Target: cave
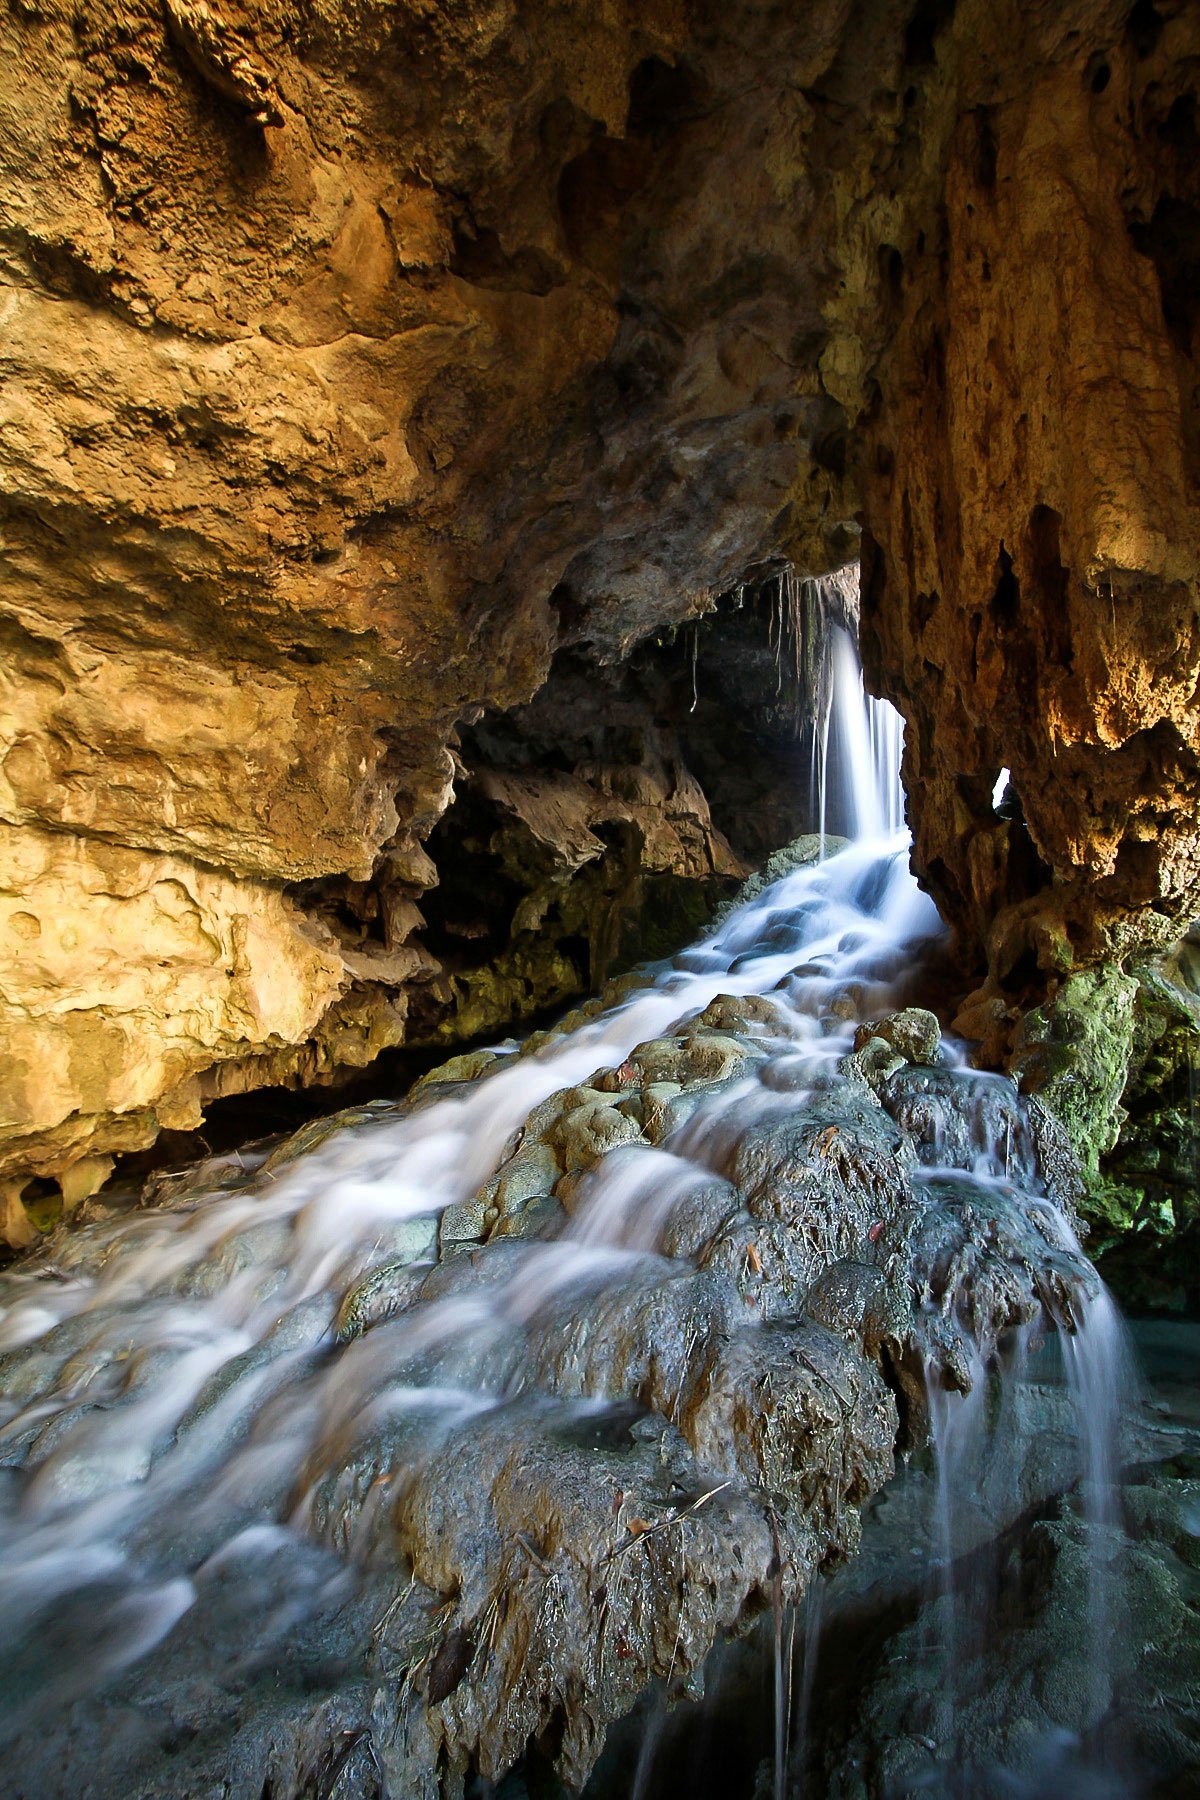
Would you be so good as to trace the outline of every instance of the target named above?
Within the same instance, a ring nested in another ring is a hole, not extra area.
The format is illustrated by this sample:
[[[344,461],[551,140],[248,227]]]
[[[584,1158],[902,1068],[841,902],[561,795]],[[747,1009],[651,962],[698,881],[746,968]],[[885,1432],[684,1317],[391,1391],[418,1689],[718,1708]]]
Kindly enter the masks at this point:
[[[16,1800],[667,1800],[914,1800],[1200,1793],[1200,1276],[1200,13],[1189,1],[647,0],[639,8],[504,0],[9,0],[0,19],[0,1070],[0,1788]]]

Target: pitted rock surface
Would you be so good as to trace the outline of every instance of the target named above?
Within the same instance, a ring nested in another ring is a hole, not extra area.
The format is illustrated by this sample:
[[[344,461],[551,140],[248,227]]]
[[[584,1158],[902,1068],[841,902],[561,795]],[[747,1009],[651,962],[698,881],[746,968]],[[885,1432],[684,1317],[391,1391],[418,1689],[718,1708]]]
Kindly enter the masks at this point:
[[[891,1477],[901,1425],[915,1430],[930,1369],[954,1387],[972,1382],[972,1353],[1044,1311],[1067,1327],[1094,1278],[1044,1200],[1015,1089],[999,1080],[914,1062],[874,1093],[862,1076],[829,1074],[805,1097],[746,1077],[788,1049],[779,1009],[725,995],[673,1033],[536,1107],[479,1197],[474,1237],[417,1216],[380,1233],[366,1267],[339,1288],[282,1310],[274,1330],[203,1385],[174,1442],[236,1455],[248,1422],[266,1447],[291,1383],[310,1384],[317,1426],[301,1465],[264,1455],[239,1503],[251,1525],[273,1509],[292,1520],[246,1586],[224,1587],[217,1570],[242,1566],[216,1521],[185,1527],[203,1593],[152,1665],[123,1676],[123,1703],[139,1716],[196,1724],[191,1746],[161,1752],[136,1733],[97,1752],[94,1792],[200,1800],[215,1739],[225,1744],[228,1793],[255,1800],[269,1766],[273,1794],[298,1798],[315,1771],[328,1781],[360,1743],[379,1794],[457,1796],[470,1769],[497,1780],[534,1739],[549,1748],[565,1781],[584,1781],[608,1729],[652,1680],[689,1688],[713,1645],[856,1550],[861,1506]],[[88,1412],[152,1391],[160,1371],[121,1361],[123,1303],[118,1299],[5,1356],[0,1379],[11,1402],[78,1395],[49,1427],[3,1432],[3,1459],[14,1480],[82,1498],[115,1474],[87,1463]],[[649,1094],[668,1063],[696,1108],[662,1153],[633,1128],[633,1138],[556,1177],[568,1205],[548,1193],[564,1124]],[[251,1207],[241,1224],[161,1283],[157,1294],[215,1294],[248,1278],[270,1287],[305,1249],[305,1223],[256,1219]],[[64,1714],[75,1750],[22,1730],[5,1753],[21,1756],[29,1800],[46,1800],[72,1757],[105,1729],[103,1696],[69,1701]],[[324,1698],[274,1692],[257,1673],[280,1632],[299,1663],[329,1647]],[[60,1280],[119,1250],[121,1219],[61,1237]],[[596,1235],[597,1208],[635,1181],[657,1207],[630,1237]],[[406,1107],[417,1118],[436,1095],[490,1081],[498,1062],[436,1070]],[[201,1167],[194,1187],[176,1181],[166,1212],[202,1232],[215,1172]],[[260,1648],[230,1667],[211,1657],[248,1595]],[[303,1163],[281,1146],[231,1190],[269,1207],[275,1171]],[[368,1129],[360,1111],[323,1124],[326,1147]],[[179,1554],[179,1543],[147,1519],[147,1555]],[[710,1038],[730,1065],[723,1082],[711,1080]],[[502,1229],[547,1205],[528,1237]],[[681,1153],[703,1143],[725,1173]],[[1022,1186],[997,1177],[1006,1153]]]
[[[198,1124],[211,1102],[267,1083],[322,1084],[398,1045],[490,1034],[594,986],[647,935],[684,940],[742,870],[797,830],[781,664],[812,659],[809,624],[785,648],[779,619],[742,644],[722,708],[690,690],[701,622],[718,596],[853,567],[864,521],[865,642],[871,680],[906,712],[909,805],[921,871],[973,958],[1010,986],[1161,938],[1197,909],[1197,30],[1194,7],[963,0],[955,7],[654,0],[632,9],[284,0],[117,0],[100,11],[55,3],[5,13],[0,91],[4,700],[0,824],[3,1234],[32,1242],[31,1203],[49,1181],[68,1211],[105,1182],[111,1157]],[[682,627],[668,730],[655,693],[604,673],[652,637]],[[734,640],[722,629],[698,665],[718,681]],[[1001,765],[1014,771],[1007,817],[990,805]]]

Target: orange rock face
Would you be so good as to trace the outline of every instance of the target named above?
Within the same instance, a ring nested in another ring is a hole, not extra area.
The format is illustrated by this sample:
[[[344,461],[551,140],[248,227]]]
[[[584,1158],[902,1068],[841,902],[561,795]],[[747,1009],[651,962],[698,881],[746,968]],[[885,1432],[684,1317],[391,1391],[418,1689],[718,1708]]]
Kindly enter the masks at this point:
[[[1200,16],[1188,5],[1132,8],[961,7],[950,30],[956,75],[939,168],[893,267],[898,321],[863,444],[864,500],[872,540],[864,582],[864,632],[876,679],[896,695],[909,722],[906,774],[916,827],[918,866],[970,947],[987,951],[998,979],[1166,935],[1200,910],[1200,406],[1200,138],[1197,134]],[[1010,768],[1034,845],[992,811],[992,791],[1001,766]]]
[[[753,563],[792,553],[816,567],[844,560],[857,544],[842,449],[813,454],[839,416],[809,361],[829,268],[796,278],[796,228],[818,205],[805,152],[815,114],[793,79],[817,78],[840,43],[841,8],[817,8],[772,78],[769,105],[745,100],[779,47],[770,17],[690,16],[681,0],[527,8],[506,0],[442,7],[378,0],[122,0],[103,9],[53,0],[5,12],[0,90],[0,630],[0,817],[11,829],[0,887],[0,1022],[9,1073],[0,1100],[0,1181],[62,1175],[80,1156],[136,1146],[218,1094],[263,1080],[306,1079],[405,1039],[408,990],[437,974],[420,941],[420,898],[437,874],[420,845],[453,797],[455,722],[532,696],[560,640],[590,638],[613,653],[659,625],[692,616]],[[374,933],[342,935],[338,917],[350,892]]]
[[[1020,5],[671,0],[640,3],[382,0],[35,0],[0,20],[0,823],[0,1029],[13,1075],[0,1092],[0,1184],[8,1218],[30,1174],[59,1179],[197,1113],[207,1097],[267,1081],[321,1079],[405,1039],[439,977],[420,906],[438,874],[423,845],[454,797],[458,722],[528,701],[565,645],[613,660],[649,632],[702,615],[717,592],[786,562],[813,575],[858,555],[860,504],[868,530],[867,639],[875,681],[905,708],[919,867],[973,950],[987,942],[1001,974],[1032,948],[1047,963],[1195,909],[1196,715],[1196,12],[1180,3]],[[989,810],[1000,764],[1012,767],[1037,852]]]

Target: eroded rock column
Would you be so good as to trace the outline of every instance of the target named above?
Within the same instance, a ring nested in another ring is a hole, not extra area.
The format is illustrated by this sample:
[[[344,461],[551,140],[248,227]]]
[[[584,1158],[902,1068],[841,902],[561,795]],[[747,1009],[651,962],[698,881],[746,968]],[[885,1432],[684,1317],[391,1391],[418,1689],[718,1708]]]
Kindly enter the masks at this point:
[[[944,131],[941,165],[887,269],[898,313],[894,342],[879,368],[880,394],[866,418],[862,465],[869,542],[864,573],[865,646],[875,681],[898,700],[909,722],[906,769],[920,869],[971,954],[986,955],[1001,982],[1169,936],[1200,908],[1200,693],[1200,493],[1197,335],[1200,330],[1200,21],[1191,6],[1120,7],[961,6],[938,40],[943,98],[930,100],[928,129]],[[1031,838],[992,811],[993,785],[1009,766]]]

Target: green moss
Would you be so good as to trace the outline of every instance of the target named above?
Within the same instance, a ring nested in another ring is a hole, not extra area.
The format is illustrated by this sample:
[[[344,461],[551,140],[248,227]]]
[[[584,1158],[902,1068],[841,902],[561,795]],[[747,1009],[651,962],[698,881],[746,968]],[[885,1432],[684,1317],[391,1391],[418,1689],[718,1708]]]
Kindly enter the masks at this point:
[[[63,1201],[61,1192],[56,1185],[44,1184],[45,1191],[40,1191],[43,1184],[33,1184],[38,1191],[28,1191],[22,1196],[25,1210],[32,1224],[43,1234],[50,1233],[59,1222],[63,1213]]]
[[[507,942],[477,966],[453,969],[438,994],[442,1012],[425,1036],[414,1032],[409,1042],[458,1043],[500,1035],[542,1018],[635,966],[674,955],[707,927],[719,902],[736,886],[732,879],[709,876],[700,878],[641,870],[633,842],[573,873],[529,886],[513,910]],[[525,880],[536,883],[537,871],[524,867]]]
[[[1064,1125],[1081,1167],[1084,1191],[1080,1209],[1091,1230],[1089,1248],[1126,1302],[1135,1305],[1194,1304],[1200,1299],[1194,1249],[1200,1230],[1200,1126],[1196,1103],[1200,1088],[1200,1002],[1184,983],[1191,970],[1168,960],[1124,969],[1110,965],[1071,976],[1048,1003],[1026,1017],[1013,1065],[1026,1091],[1035,1092]]]
[[[820,860],[823,848],[826,856],[831,856],[846,845],[848,840],[830,835],[822,839],[819,835],[810,833],[801,836],[773,853],[759,870],[748,878],[717,910],[716,919],[722,920],[738,907],[757,898],[773,884],[803,867],[809,866]]]
[[[729,893],[731,882],[718,878],[697,881],[670,875],[655,875],[642,878],[638,906],[623,921],[617,958],[610,973],[624,972],[638,963],[663,959],[675,954],[706,930],[720,901]]]
[[[1135,1018],[1134,1051],[1125,1099],[1127,1119],[1117,1150],[1110,1159],[1110,1173],[1129,1183],[1140,1183],[1166,1219],[1169,1213],[1176,1225],[1197,1214],[1196,1182],[1200,1167],[1200,1149],[1196,1119],[1197,1069],[1200,1064],[1200,1005],[1192,994],[1170,982],[1158,966],[1137,969],[1139,984]]]
[[[579,966],[550,943],[516,944],[489,964],[451,977],[452,1010],[437,1027],[435,1042],[463,1042],[503,1033],[557,1006],[582,991],[583,983]]]
[[[1114,966],[1104,966],[1069,976],[1051,1000],[1025,1017],[1018,1039],[1012,1068],[1026,1091],[1034,1092],[1062,1122],[1080,1163],[1090,1192],[1099,1181],[1101,1161],[1117,1143],[1124,1118],[1122,1104],[1134,1051],[1136,979]]]

